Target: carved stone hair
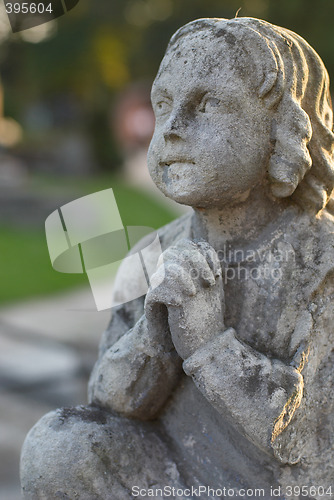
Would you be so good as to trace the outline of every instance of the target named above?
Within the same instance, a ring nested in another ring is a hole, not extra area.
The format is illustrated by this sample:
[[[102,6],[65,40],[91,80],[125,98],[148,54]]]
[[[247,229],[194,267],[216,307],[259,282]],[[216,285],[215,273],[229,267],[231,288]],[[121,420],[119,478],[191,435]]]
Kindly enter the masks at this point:
[[[252,63],[252,72],[248,69],[247,76],[255,80],[258,96],[263,99],[267,107],[274,110],[271,135],[272,151],[268,166],[268,175],[273,195],[282,198],[289,196],[302,207],[317,212],[323,208],[328,202],[334,187],[334,165],[333,156],[334,148],[333,117],[329,87],[329,77],[322,60],[306,41],[296,34],[288,30],[257,19],[249,18],[236,18],[231,20],[221,19],[199,19],[180,28],[171,38],[167,51],[171,49],[184,36],[199,31],[209,31],[214,37],[222,37],[226,43],[240,55],[240,49]]]

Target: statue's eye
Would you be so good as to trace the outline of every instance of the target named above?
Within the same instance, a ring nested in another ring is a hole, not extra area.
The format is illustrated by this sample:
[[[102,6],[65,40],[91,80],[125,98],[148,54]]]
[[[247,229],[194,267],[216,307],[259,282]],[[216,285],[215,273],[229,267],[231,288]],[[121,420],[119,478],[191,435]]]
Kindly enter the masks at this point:
[[[168,113],[169,113],[170,109],[171,106],[169,102],[165,101],[160,101],[156,104],[155,108],[155,112],[156,116],[162,116]]]
[[[213,97],[205,97],[202,101],[199,108],[200,112],[204,113],[206,112],[210,112],[213,108],[217,108],[220,104],[220,99]]]

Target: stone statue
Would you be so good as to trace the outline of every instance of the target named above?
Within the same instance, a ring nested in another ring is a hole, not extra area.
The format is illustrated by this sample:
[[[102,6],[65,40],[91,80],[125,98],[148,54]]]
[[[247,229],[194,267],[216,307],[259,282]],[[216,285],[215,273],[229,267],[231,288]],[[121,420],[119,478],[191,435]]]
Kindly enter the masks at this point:
[[[114,296],[125,304],[114,308],[111,321],[102,339],[98,360],[90,380],[89,406],[61,409],[47,415],[32,429],[23,447],[21,474],[25,499],[80,499],[181,498],[227,498],[238,495],[247,498],[334,498],[334,305],[334,231],[333,204],[330,198],[334,184],[332,116],[328,75],[320,58],[302,38],[288,30],[251,18],[195,20],[178,30],[172,37],[153,85],[152,100],[157,123],[148,154],[149,172],[161,192],[178,203],[193,206],[193,211],[159,230],[163,253],[146,296],[127,303],[127,290],[137,279],[132,270],[121,265],[116,282]],[[145,247],[145,239],[136,249]]]

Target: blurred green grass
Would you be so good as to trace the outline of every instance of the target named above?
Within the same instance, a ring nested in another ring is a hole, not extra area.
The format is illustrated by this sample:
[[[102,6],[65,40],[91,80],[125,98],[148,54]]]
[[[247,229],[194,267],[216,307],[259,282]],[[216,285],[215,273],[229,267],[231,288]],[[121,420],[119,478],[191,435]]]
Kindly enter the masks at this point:
[[[1,225],[0,230],[0,303],[7,303],[35,297],[39,297],[89,284],[86,274],[65,274],[57,272],[52,268],[50,260],[44,231],[44,227],[33,228]],[[69,201],[103,189],[113,188],[122,219],[124,225],[143,225],[158,228],[175,218],[177,214],[149,194],[124,184],[118,179],[104,176],[90,179],[37,177],[32,180],[31,187],[40,196],[48,196],[48,194],[65,193],[69,196]]]
[[[1,258],[0,273],[0,302],[4,303],[36,296],[40,296],[87,283],[87,279],[85,275],[73,274],[62,274],[53,270],[48,253],[45,236],[43,231],[34,229],[7,227],[0,227],[1,240],[0,243],[0,254]]]

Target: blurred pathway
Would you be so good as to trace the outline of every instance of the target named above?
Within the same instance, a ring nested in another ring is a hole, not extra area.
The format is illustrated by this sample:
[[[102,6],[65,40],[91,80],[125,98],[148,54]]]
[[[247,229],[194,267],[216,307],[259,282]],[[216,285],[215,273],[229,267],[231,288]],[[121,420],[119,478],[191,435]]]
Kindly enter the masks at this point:
[[[31,301],[0,308],[0,500],[21,500],[18,473],[20,450],[27,432],[42,415],[57,407],[84,404],[86,400],[87,379],[97,356],[98,342],[109,321],[110,311],[97,312],[90,289],[86,289],[38,300]]]

